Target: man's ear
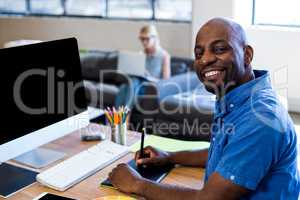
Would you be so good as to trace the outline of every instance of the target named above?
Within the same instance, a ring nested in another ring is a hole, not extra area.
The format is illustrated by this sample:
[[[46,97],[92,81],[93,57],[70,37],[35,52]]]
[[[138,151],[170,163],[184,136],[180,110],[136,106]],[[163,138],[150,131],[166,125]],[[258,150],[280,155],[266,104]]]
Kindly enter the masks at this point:
[[[245,65],[248,66],[251,64],[253,57],[253,53],[254,53],[253,49],[250,45],[246,45],[245,47],[244,54],[245,52],[244,59]]]

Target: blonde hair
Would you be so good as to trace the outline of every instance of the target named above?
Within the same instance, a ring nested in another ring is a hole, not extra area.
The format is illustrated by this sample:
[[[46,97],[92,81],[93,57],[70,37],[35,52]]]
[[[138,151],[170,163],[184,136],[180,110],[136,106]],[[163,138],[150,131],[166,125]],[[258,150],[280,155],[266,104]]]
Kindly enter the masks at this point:
[[[155,38],[155,44],[158,46],[160,46],[160,42],[159,37],[157,30],[155,26],[151,24],[152,25],[147,25],[143,26],[140,30],[140,34],[146,34],[151,37]]]

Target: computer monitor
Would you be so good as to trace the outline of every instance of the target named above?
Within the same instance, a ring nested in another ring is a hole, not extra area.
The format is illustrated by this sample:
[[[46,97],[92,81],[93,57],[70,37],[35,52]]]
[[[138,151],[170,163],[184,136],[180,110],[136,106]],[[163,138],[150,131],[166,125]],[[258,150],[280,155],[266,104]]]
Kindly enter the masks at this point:
[[[0,81],[1,92],[0,103],[1,112],[0,131],[0,163],[16,157],[35,149],[40,146],[88,125],[89,121],[82,76],[77,42],[75,38],[66,39],[53,41],[16,47],[0,49],[1,76]]]

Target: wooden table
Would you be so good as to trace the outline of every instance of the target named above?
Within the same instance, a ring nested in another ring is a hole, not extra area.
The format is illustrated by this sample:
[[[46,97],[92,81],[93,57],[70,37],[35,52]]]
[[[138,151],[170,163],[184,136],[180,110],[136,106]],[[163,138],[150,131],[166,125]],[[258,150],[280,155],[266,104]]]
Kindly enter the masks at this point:
[[[85,200],[88,200],[103,196],[112,195],[124,195],[124,194],[116,190],[109,188],[99,187],[100,182],[106,179],[110,171],[118,164],[123,162],[127,162],[132,159],[134,155],[133,153],[130,153],[115,162],[79,183],[64,192],[59,192],[46,187],[37,182],[23,190],[13,195],[7,199],[24,200],[30,200],[35,197],[44,192],[48,192],[68,197]],[[199,189],[203,187],[203,181],[204,169],[199,168],[181,167],[175,167],[169,174],[161,183],[165,183],[175,185],[181,185],[186,187],[197,188]],[[76,154],[98,143],[99,142],[82,142],[80,139],[80,135],[84,130],[79,130],[77,131],[57,140],[45,145],[45,147],[67,153],[68,157]],[[130,145],[138,141],[140,137],[139,133],[131,131],[128,131],[128,138],[127,142],[129,146]],[[96,125],[97,124],[91,124],[88,128],[95,130],[100,130],[106,133],[109,138],[110,132],[109,127]],[[0,197],[0,200],[5,199]],[[57,163],[52,164],[56,165]],[[46,169],[40,170],[42,171]]]

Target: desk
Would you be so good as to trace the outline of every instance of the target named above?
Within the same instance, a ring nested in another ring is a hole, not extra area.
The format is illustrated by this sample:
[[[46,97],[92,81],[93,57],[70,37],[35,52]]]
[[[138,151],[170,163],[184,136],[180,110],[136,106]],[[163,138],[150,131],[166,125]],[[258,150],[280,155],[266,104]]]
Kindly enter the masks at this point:
[[[110,171],[118,164],[123,162],[127,162],[132,159],[134,155],[133,153],[130,153],[125,156],[81,182],[69,189],[64,192],[59,192],[46,187],[37,182],[25,189],[15,194],[7,199],[24,200],[30,200],[43,192],[48,192],[68,197],[71,197],[83,200],[88,200],[103,196],[110,195],[118,195],[122,194],[118,191],[110,188],[99,187],[99,183],[106,179]],[[202,178],[204,174],[204,169],[197,168],[183,167],[177,167],[171,171],[169,175],[161,182],[164,183],[176,185],[180,185],[193,188],[202,188],[203,184]],[[85,130],[78,130],[64,137],[45,145],[45,147],[61,151],[67,153],[68,157],[76,154],[96,144],[98,142],[82,142],[80,139],[80,134]],[[137,132],[128,131],[128,145],[131,145],[139,140],[140,136]],[[90,124],[89,128],[98,129],[104,132],[109,135],[110,131],[109,127],[97,125],[98,124]],[[0,197],[0,200],[5,199]],[[54,165],[58,163],[52,164]]]

